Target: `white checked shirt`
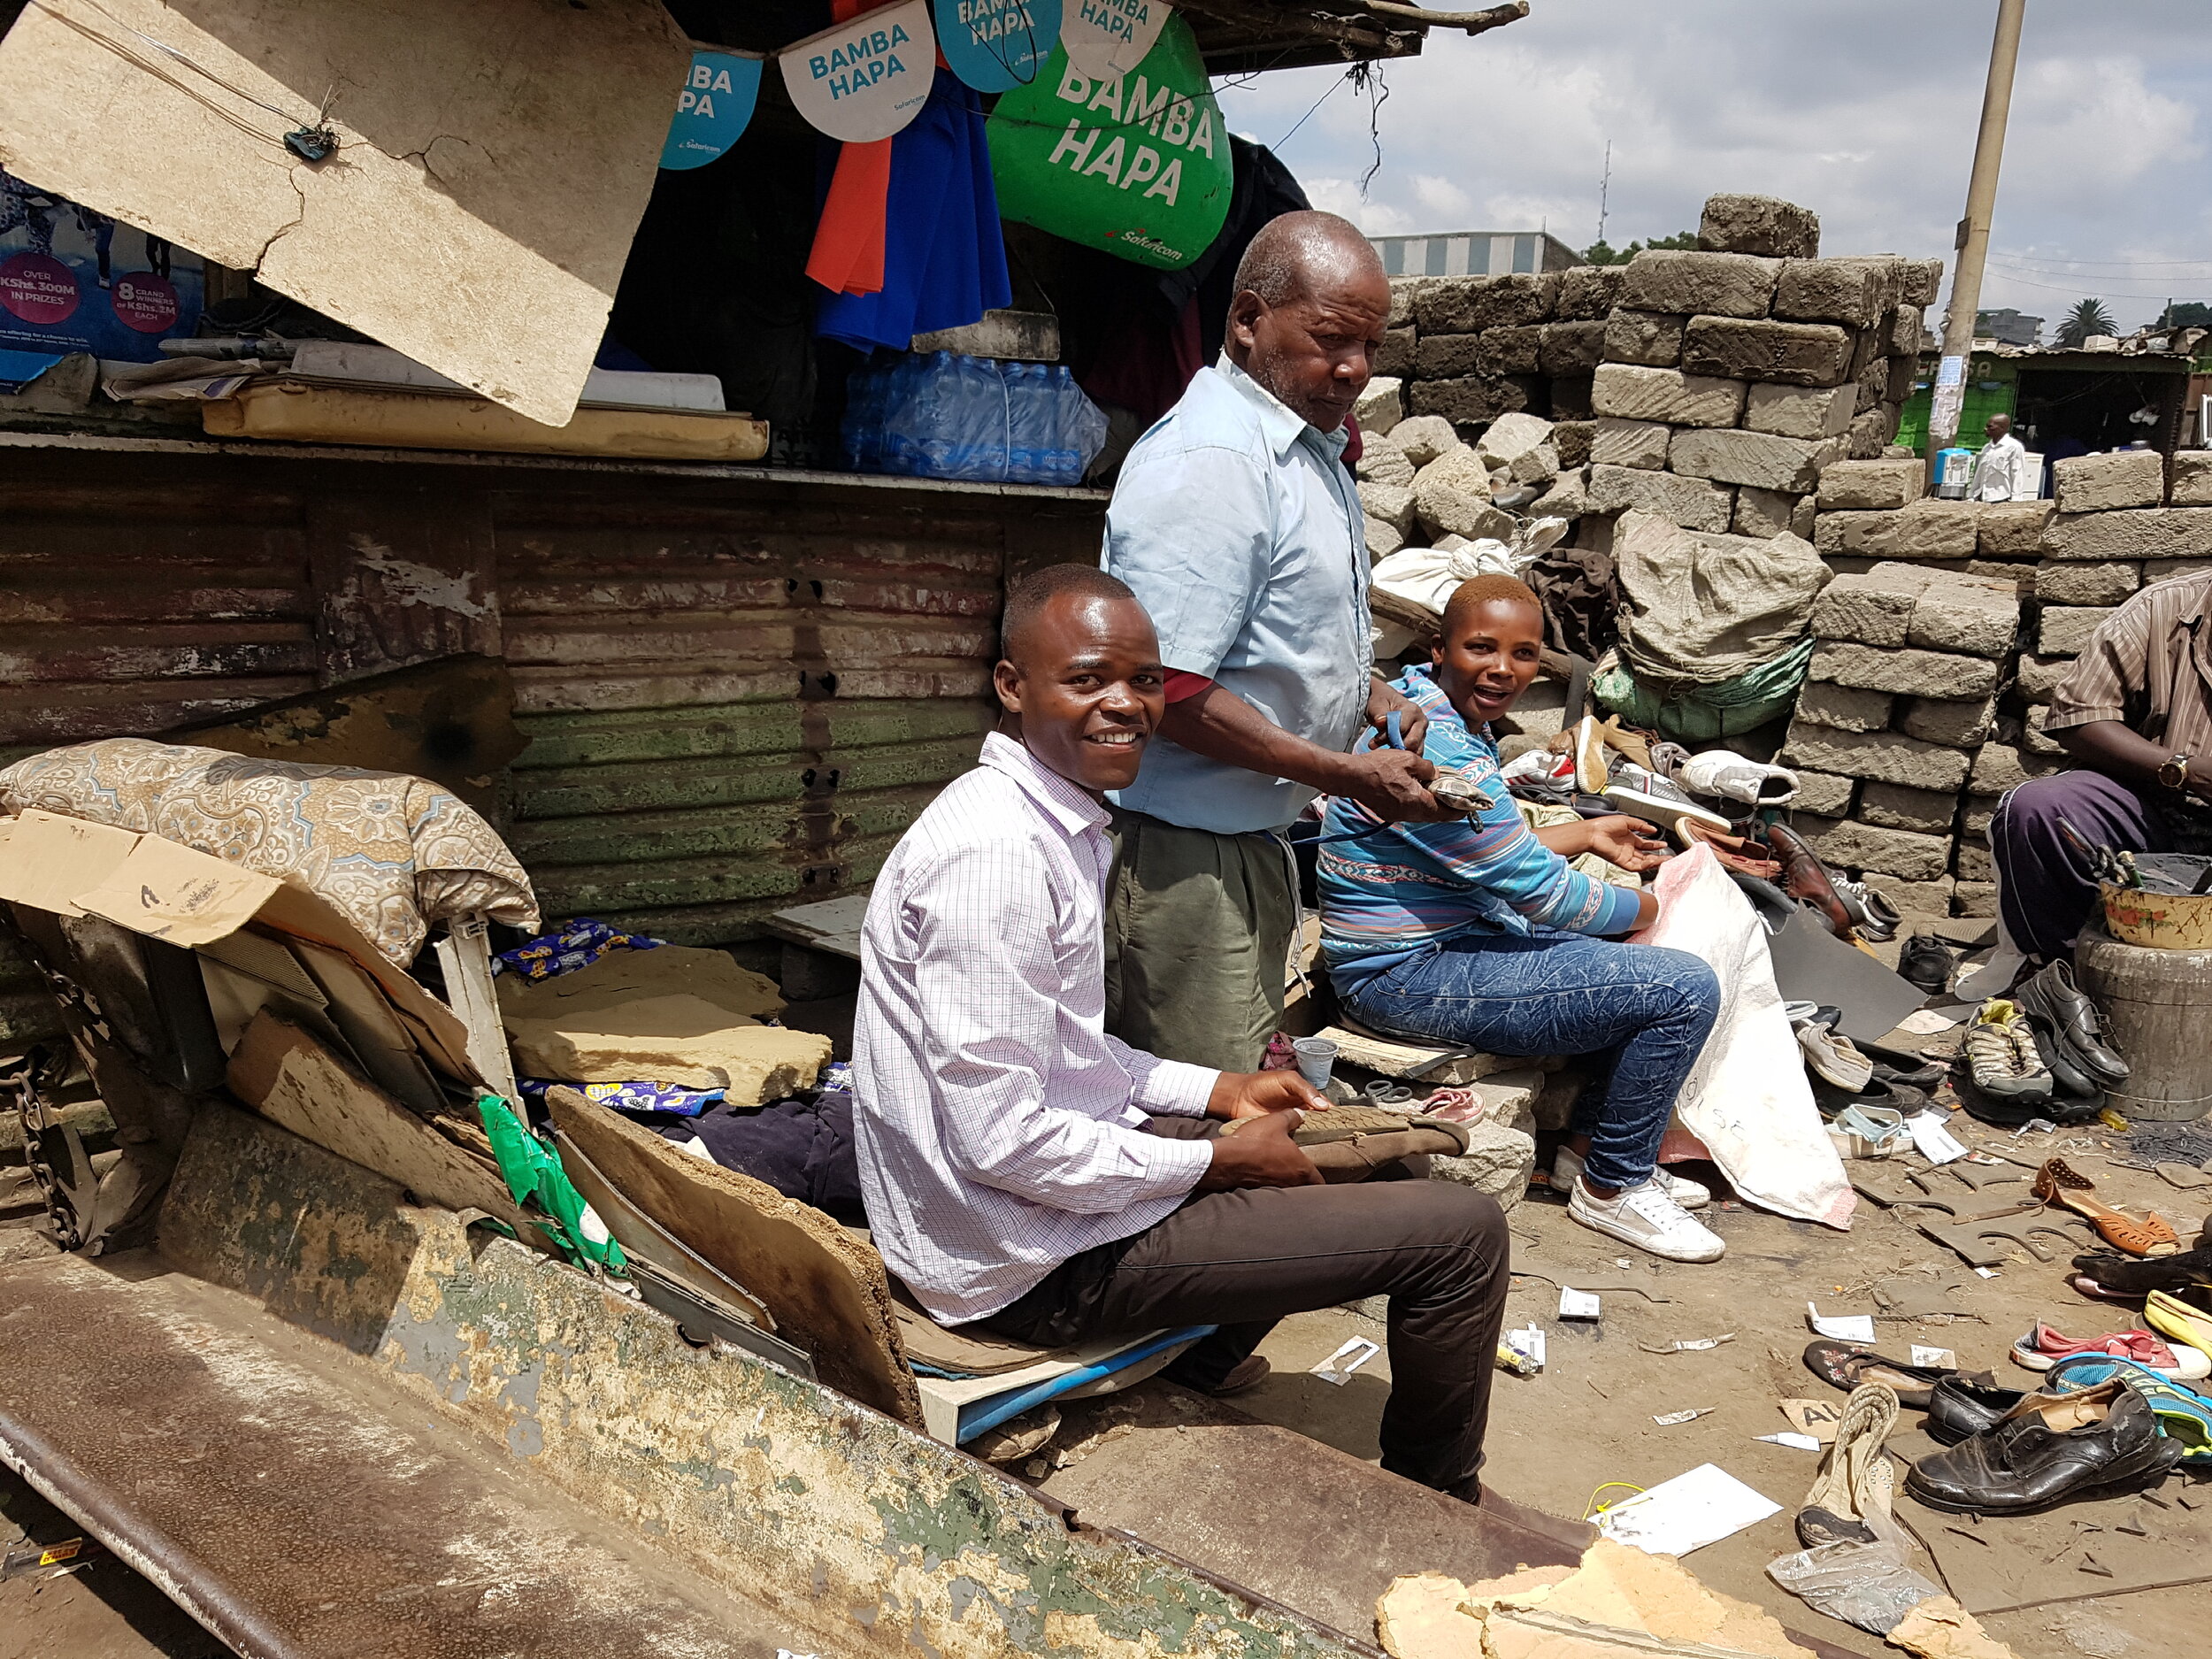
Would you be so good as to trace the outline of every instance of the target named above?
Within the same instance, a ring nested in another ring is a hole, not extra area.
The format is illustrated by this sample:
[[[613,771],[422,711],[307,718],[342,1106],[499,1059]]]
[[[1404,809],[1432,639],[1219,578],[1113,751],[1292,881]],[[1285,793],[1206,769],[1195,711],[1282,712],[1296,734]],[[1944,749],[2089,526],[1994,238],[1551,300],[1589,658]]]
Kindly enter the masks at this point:
[[[1209,1144],[1143,1133],[1146,1114],[1202,1117],[1217,1071],[1156,1058],[1103,1033],[1102,895],[1110,860],[1105,810],[1083,790],[1036,762],[1023,745],[995,733],[985,739],[980,767],[950,784],[900,840],[878,877],[864,919],[853,1066],[856,1159],[875,1244],[892,1270],[941,1324],[970,1322],[1006,1308],[1072,1255],[1143,1231],[1175,1210],[1210,1164]]]

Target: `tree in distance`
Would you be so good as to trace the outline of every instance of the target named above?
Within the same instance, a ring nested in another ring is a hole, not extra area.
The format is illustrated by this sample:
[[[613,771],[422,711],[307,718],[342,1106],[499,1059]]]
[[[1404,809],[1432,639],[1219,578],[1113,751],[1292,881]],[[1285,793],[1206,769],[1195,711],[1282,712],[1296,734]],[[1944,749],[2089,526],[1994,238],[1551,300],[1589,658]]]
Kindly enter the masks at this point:
[[[1654,238],[1647,242],[1632,242],[1624,248],[1617,250],[1602,240],[1597,241],[1583,250],[1579,256],[1583,263],[1593,265],[1609,265],[1626,263],[1638,252],[1647,249],[1655,250],[1695,250],[1700,243],[1696,232],[1686,231],[1672,236]]]
[[[2091,335],[2116,335],[2119,331],[2116,324],[2098,298],[2085,297],[2070,308],[2056,333],[2057,343],[2070,347],[2079,347]]]

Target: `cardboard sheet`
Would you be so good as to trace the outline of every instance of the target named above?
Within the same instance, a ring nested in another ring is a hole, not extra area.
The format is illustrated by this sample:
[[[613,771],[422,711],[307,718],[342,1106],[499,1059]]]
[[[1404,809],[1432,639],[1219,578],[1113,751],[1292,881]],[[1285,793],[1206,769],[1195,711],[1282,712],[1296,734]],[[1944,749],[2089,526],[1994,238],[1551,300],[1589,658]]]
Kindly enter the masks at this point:
[[[657,0],[350,0],[342,6],[293,0],[37,0],[0,44],[0,165],[17,176],[259,279],[532,420],[565,426],[582,392],[690,62],[690,43]],[[337,153],[314,164],[285,149],[284,134],[320,122],[336,135]]]

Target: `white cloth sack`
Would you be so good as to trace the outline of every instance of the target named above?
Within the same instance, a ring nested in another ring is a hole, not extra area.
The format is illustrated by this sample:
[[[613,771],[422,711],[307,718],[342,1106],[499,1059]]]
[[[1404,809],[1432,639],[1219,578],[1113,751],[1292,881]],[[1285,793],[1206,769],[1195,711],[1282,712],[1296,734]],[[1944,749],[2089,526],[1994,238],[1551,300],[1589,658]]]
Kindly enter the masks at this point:
[[[1450,549],[1408,547],[1374,563],[1370,592],[1383,595],[1416,612],[1440,618],[1453,592],[1463,582],[1481,574],[1495,573],[1522,578],[1541,554],[1563,538],[1571,527],[1565,519],[1546,518],[1522,525],[1510,543],[1486,537]],[[1378,612],[1374,630],[1377,659],[1399,656],[1419,637],[1405,622]]]
[[[1848,1230],[1856,1201],[1842,1162],[1815,1104],[1799,1048],[1778,992],[1763,924],[1708,846],[1701,844],[1663,864],[1654,889],[1662,910],[1655,924],[1634,936],[1634,942],[1670,947],[1696,956],[1712,966],[1720,982],[1720,1007],[1716,1025],[1677,1100],[1677,1118],[1704,1144],[1741,1198],[1778,1213]]]

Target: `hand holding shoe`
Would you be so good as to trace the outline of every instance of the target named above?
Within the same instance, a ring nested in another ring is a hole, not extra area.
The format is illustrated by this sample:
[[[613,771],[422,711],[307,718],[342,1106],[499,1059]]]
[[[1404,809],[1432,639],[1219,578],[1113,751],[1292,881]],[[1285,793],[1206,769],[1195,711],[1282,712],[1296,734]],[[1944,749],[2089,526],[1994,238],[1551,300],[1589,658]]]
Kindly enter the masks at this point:
[[[1273,1111],[1242,1123],[1233,1133],[1225,1132],[1210,1142],[1211,1165],[1197,1184],[1200,1191],[1219,1191],[1251,1187],[1320,1185],[1325,1181],[1320,1171],[1291,1138],[1304,1117],[1299,1110]]]

